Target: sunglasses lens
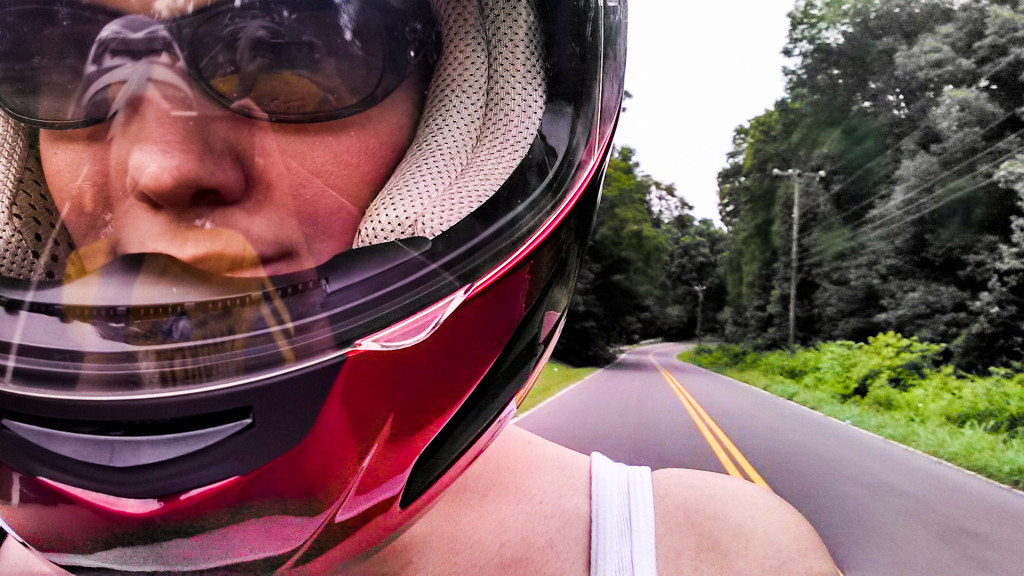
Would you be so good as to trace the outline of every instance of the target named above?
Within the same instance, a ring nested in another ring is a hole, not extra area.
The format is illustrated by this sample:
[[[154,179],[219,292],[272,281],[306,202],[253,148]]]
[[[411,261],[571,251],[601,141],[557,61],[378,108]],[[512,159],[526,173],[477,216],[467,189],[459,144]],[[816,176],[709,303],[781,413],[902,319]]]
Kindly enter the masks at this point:
[[[66,6],[23,6],[0,10],[0,104],[12,114],[25,118],[57,123],[80,122],[103,118],[82,118],[82,111],[77,100],[82,84],[82,74],[95,39],[110,20],[110,16],[102,12],[70,9]]]
[[[308,0],[304,2],[223,7],[186,22],[184,33],[191,76],[205,85],[212,96],[235,111],[251,117],[290,122],[309,122],[345,117],[372,107],[397,87],[409,69],[403,25],[391,14],[384,14],[360,2],[337,0]],[[125,16],[88,4],[65,3],[48,6],[20,6],[0,8],[0,106],[14,116],[42,127],[73,127],[107,120],[115,92],[122,84],[102,75],[121,60],[138,58],[139,45],[125,53],[126,40],[174,43],[167,28],[162,34],[148,33],[140,40],[140,32],[132,28],[123,33],[117,25]]]
[[[273,8],[225,11],[201,22],[194,31],[190,47],[191,58],[201,77],[216,95],[235,110],[253,116],[295,121],[327,116],[341,117],[369,107],[386,94],[388,88],[381,86],[387,66],[388,38],[381,18],[354,3],[339,6],[333,2],[321,2],[301,12],[290,12],[284,8]]]

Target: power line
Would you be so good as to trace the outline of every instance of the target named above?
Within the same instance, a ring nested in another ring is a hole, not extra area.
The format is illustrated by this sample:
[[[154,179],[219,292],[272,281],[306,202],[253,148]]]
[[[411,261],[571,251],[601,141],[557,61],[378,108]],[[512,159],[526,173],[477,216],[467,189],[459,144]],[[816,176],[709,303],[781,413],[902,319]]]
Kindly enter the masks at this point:
[[[995,181],[995,176],[975,185],[948,196],[942,200],[900,221],[904,223],[910,222],[919,218],[958,198],[985,186]],[[863,243],[880,235],[888,229],[880,228],[863,236],[858,236],[854,245],[857,243]],[[851,260],[846,262],[838,264],[832,268],[840,270],[846,268],[852,268],[859,265]],[[806,264],[818,264],[824,261],[824,257],[816,257],[808,260]]]
[[[979,86],[989,81],[991,76],[1003,68],[1015,59],[1024,57],[1024,49],[1011,52],[1001,59],[998,64],[975,82],[974,86]],[[854,181],[866,170],[881,160],[885,159],[894,153],[893,149],[889,149],[874,158],[837,187],[830,191],[834,194],[841,190]],[[1017,115],[1024,110],[1024,107],[1017,107],[983,128],[980,134],[984,134],[1004,122],[1011,117]],[[835,218],[840,219],[854,212],[863,208],[874,201],[884,190],[880,190],[857,205],[846,210]],[[899,140],[900,146],[915,137],[928,127],[923,124]],[[849,121],[849,117],[843,123],[843,127]],[[1020,130],[1013,135],[1020,134]]]
[[[952,173],[1014,137],[1024,133],[1024,129],[1021,129],[1003,138],[1003,139],[968,159],[953,167],[944,171],[929,182],[919,187],[915,192],[933,185]],[[828,222],[840,221],[845,217],[870,205],[887,191],[884,187],[879,187],[878,191],[872,194],[856,205],[847,209],[835,216],[829,216]],[[890,150],[878,156],[837,187],[830,190],[830,195],[834,196],[852,182],[864,171],[894,151]],[[1000,124],[1010,117],[1024,110],[1024,107],[1019,107],[1008,113],[981,130],[980,134],[983,134],[992,128]],[[924,128],[920,128],[900,141],[905,142]]]
[[[856,238],[852,246],[875,237],[885,229],[885,223],[913,211],[917,208],[928,203],[934,199],[943,196],[951,187],[1006,161],[1019,152],[1024,146],[1018,146],[1008,152],[964,175],[946,184],[929,194],[925,195],[877,220],[870,222],[858,229],[854,223]],[[951,197],[941,199],[932,207],[927,207],[920,212],[914,214],[902,222],[911,221],[960,196],[967,192],[973,191],[994,181],[994,177],[987,177],[982,184],[972,186],[966,190]],[[808,263],[823,261],[829,249],[821,246],[813,246],[805,249],[804,256],[808,256]],[[927,188],[939,181],[951,172],[950,170],[935,178],[926,184],[918,187],[906,194],[910,196]],[[824,223],[832,222],[828,220]]]

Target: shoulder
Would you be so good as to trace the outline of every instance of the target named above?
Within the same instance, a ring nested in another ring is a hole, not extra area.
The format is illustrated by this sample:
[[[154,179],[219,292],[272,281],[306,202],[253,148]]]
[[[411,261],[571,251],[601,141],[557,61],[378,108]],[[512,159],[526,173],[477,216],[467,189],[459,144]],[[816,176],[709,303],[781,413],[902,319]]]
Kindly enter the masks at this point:
[[[716,574],[790,574],[834,576],[839,573],[821,539],[806,519],[794,508],[771,491],[749,482],[721,474],[693,470],[665,469],[653,473],[658,565],[661,573]]]
[[[473,575],[484,574],[546,574],[583,575],[588,574],[590,523],[589,478],[589,458],[512,426],[500,434],[495,440],[416,523],[378,556],[379,570],[365,570],[360,573]]]
[[[5,534],[0,529],[0,574],[16,574],[40,576],[71,576],[68,572],[49,563],[35,552],[31,551],[20,544],[11,537],[4,538]]]

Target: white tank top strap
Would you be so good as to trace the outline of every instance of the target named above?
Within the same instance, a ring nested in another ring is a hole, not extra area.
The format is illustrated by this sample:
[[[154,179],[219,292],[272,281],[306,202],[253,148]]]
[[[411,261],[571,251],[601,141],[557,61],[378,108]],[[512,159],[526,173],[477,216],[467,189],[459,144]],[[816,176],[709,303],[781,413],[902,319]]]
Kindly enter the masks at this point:
[[[591,576],[656,576],[655,524],[652,479],[650,467],[630,466],[613,461],[595,451],[591,456]]]

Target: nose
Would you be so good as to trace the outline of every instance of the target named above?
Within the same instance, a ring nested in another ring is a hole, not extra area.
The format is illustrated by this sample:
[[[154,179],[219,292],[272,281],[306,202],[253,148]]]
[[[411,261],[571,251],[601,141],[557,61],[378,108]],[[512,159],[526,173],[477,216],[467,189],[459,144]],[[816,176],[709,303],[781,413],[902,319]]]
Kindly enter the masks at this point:
[[[199,104],[194,110],[186,113],[165,97],[165,89],[157,83],[150,83],[131,105],[120,111],[108,134],[112,152],[113,171],[122,173],[127,191],[133,198],[156,208],[167,209],[210,208],[238,203],[246,197],[246,158],[252,155],[246,152],[244,119],[214,105]]]
[[[109,106],[109,139],[112,152],[112,172],[123,174],[127,189],[133,197],[154,207],[165,208],[209,207],[239,202],[245,195],[245,170],[239,163],[239,151],[231,145],[241,125],[234,116],[201,98],[187,73],[181,51],[162,22],[138,15],[128,15],[108,24],[99,35],[90,54],[81,96],[85,106],[97,99]]]

